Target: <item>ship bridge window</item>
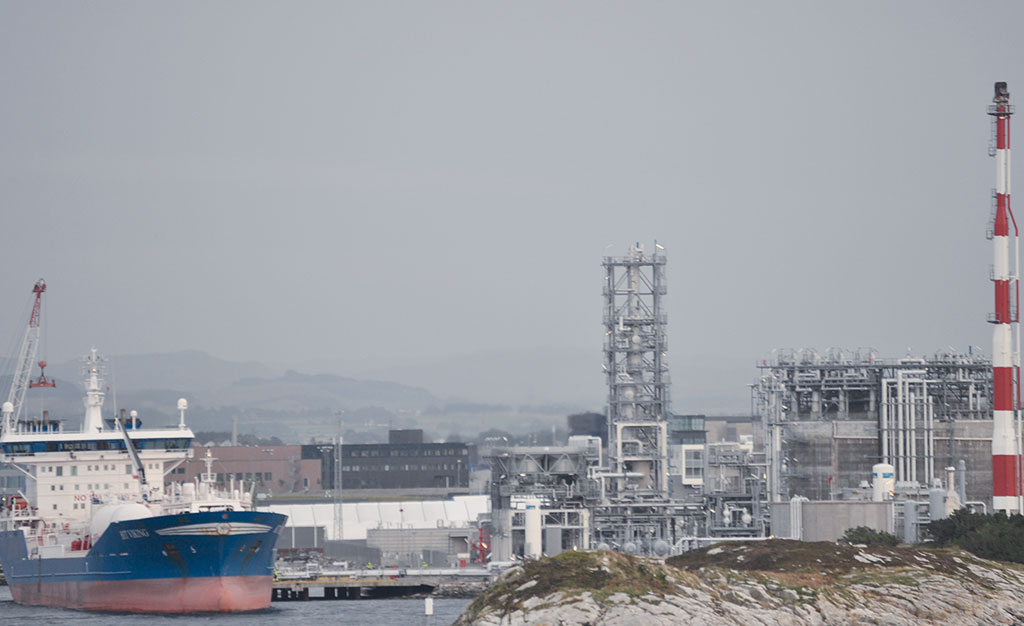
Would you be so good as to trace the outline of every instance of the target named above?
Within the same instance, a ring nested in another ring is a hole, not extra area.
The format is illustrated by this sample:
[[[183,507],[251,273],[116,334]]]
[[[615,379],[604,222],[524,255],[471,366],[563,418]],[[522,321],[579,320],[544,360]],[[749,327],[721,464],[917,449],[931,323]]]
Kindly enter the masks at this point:
[[[187,438],[169,438],[167,439],[148,439],[135,441],[136,445],[139,449],[189,449],[191,440]]]

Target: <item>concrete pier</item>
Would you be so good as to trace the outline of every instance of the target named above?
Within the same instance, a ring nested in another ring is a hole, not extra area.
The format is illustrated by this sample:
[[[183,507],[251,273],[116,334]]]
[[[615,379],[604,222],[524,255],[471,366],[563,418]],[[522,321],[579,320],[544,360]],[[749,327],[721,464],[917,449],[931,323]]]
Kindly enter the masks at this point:
[[[386,575],[369,577],[363,576],[335,576],[298,579],[276,580],[272,588],[272,601],[343,600],[351,600],[396,597],[434,593],[439,587],[478,586],[482,589],[491,581],[492,574],[484,570],[477,572],[461,572],[457,575]]]

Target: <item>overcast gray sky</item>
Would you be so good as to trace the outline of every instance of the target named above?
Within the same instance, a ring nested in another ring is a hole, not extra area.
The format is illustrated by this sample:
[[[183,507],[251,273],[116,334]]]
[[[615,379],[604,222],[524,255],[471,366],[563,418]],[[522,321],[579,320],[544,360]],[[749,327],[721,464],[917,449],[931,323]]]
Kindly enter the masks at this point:
[[[75,357],[94,344],[110,354],[200,349],[220,357],[285,366],[319,362],[383,365],[529,347],[590,351],[600,359],[602,254],[657,239],[669,254],[670,367],[682,372],[707,357],[737,359],[740,384],[753,376],[751,364],[775,347],[873,346],[890,356],[975,344],[990,352],[991,247],[984,237],[995,165],[986,152],[993,81],[1007,80],[1014,100],[1024,103],[1024,6],[1019,3],[597,2],[312,2],[40,3],[0,2],[0,205],[2,209],[1,337],[21,337],[33,281],[48,280],[47,353],[51,360]],[[688,383],[675,376],[675,406],[683,405]]]

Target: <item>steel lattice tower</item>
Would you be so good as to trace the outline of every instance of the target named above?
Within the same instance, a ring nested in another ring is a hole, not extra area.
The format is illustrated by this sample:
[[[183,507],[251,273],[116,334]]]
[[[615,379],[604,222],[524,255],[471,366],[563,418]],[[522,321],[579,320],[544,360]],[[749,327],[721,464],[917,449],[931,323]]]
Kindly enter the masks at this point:
[[[667,349],[666,329],[667,317],[664,312],[666,258],[656,242],[654,254],[647,255],[637,242],[625,257],[605,257],[603,263],[606,274],[603,293],[605,300],[604,323],[606,332],[604,365],[608,384],[608,448],[609,468],[608,495],[631,495],[666,498],[668,493],[667,429],[669,406],[669,378],[666,365]]]

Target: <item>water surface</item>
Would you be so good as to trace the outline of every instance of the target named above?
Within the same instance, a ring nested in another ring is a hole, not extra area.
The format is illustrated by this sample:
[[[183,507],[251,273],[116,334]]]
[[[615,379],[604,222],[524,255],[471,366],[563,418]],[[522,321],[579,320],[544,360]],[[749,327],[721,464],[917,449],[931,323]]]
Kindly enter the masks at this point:
[[[0,623],[17,625],[106,626],[113,624],[120,626],[182,626],[194,624],[215,624],[219,626],[288,626],[292,625],[313,626],[446,626],[451,624],[472,600],[466,599],[434,599],[434,617],[424,616],[424,599],[336,600],[319,600],[284,602],[273,602],[268,610],[242,614],[211,614],[184,616],[102,613],[43,607],[24,606],[13,603],[9,587],[0,586]]]

